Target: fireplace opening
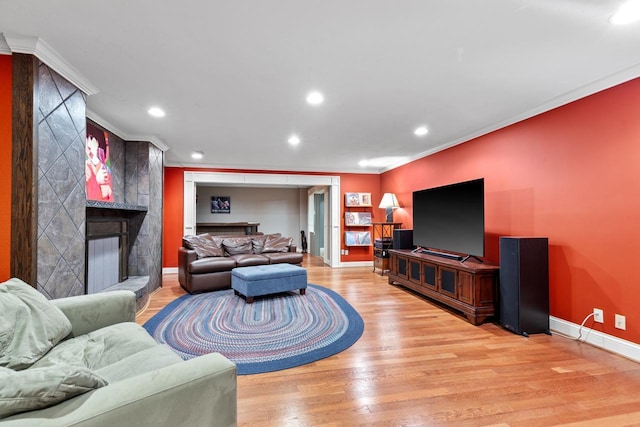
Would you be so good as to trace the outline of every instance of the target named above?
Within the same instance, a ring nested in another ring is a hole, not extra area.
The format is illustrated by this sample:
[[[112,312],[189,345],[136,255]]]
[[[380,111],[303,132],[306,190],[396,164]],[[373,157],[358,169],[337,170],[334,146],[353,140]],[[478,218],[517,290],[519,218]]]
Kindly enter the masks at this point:
[[[85,273],[86,293],[90,294],[99,292],[125,281],[129,278],[129,260],[133,246],[146,214],[146,207],[117,204],[103,204],[99,206],[89,206],[89,200],[86,212],[86,269]]]
[[[96,293],[127,279],[128,245],[128,223],[127,219],[117,220],[102,219],[87,221],[87,293]]]

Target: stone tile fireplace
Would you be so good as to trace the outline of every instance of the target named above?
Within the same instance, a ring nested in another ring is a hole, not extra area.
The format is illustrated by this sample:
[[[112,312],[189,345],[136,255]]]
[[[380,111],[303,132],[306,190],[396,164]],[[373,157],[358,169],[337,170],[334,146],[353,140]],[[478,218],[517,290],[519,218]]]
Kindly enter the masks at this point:
[[[38,128],[34,135],[38,152],[37,159],[37,235],[36,277],[37,289],[50,299],[84,294],[95,290],[87,284],[89,263],[87,258],[90,242],[103,238],[116,237],[118,250],[117,269],[117,284],[107,287],[134,290],[138,298],[138,309],[145,305],[150,293],[162,285],[162,221],[163,187],[163,151],[149,141],[126,141],[93,121],[92,124],[109,133],[109,143],[114,202],[94,202],[86,199],[85,176],[86,96],[81,91],[41,62],[36,86]]]

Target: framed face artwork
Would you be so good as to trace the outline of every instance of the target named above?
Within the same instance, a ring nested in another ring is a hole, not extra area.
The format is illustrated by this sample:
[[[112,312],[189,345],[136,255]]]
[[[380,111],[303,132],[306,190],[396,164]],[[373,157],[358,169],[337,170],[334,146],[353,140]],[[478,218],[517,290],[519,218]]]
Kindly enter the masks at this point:
[[[113,202],[114,200],[112,181],[112,169],[111,160],[109,154],[109,133],[101,129],[87,121],[86,127],[85,162],[86,184],[86,200]]]

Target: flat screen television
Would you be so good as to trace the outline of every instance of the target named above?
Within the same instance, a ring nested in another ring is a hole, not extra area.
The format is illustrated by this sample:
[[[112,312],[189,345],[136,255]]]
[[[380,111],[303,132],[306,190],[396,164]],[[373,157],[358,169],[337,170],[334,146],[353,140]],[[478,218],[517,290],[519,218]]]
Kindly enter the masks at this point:
[[[482,178],[464,182],[416,191],[413,194],[413,246],[433,251],[435,255],[447,256],[448,253],[461,254],[476,257],[484,257],[484,180]],[[453,258],[462,259],[462,256],[449,256]]]

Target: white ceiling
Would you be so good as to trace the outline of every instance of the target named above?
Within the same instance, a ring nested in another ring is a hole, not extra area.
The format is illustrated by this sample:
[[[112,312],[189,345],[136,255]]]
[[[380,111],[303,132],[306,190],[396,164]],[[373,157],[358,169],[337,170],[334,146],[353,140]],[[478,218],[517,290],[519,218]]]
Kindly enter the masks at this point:
[[[166,149],[165,164],[179,166],[203,166],[273,170],[377,173],[391,166],[358,167],[359,160],[395,156],[390,165],[396,165],[454,145],[640,75],[640,22],[614,27],[607,20],[622,2],[618,0],[257,0],[232,1],[208,0],[161,1],[157,0],[0,0],[0,30],[7,42],[0,39],[0,51],[19,51],[14,41],[25,35],[36,41],[36,55],[88,92],[88,116],[126,139],[147,139]],[[305,95],[313,88],[325,93],[325,104],[315,107],[306,104]],[[164,119],[148,117],[147,108],[156,105],[167,111]],[[431,131],[423,138],[414,137],[412,130],[422,123]],[[285,142],[292,132],[303,140],[295,149]],[[194,149],[205,152],[204,160],[196,161],[189,156]]]

